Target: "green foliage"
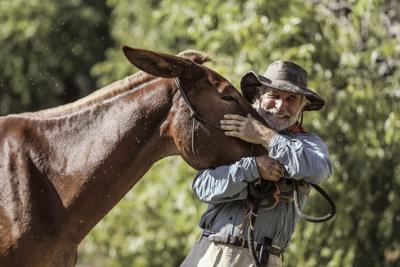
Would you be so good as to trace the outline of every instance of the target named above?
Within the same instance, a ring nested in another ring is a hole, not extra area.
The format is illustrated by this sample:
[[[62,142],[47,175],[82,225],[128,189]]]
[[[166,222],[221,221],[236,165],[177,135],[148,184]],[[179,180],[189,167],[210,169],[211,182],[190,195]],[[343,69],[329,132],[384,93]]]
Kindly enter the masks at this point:
[[[399,62],[399,35],[393,35],[394,16],[389,12],[393,7],[381,1],[362,1],[348,2],[316,1],[312,2],[296,1],[181,1],[166,0],[140,3],[141,9],[131,6],[128,1],[119,1],[113,10],[113,21],[119,27],[113,27],[113,35],[119,42],[165,51],[178,52],[184,49],[193,48],[209,52],[217,61],[212,67],[228,77],[233,77],[235,85],[243,73],[251,69],[262,72],[272,60],[285,59],[297,62],[310,71],[310,88],[315,88],[328,99],[328,105],[322,112],[306,114],[305,123],[308,129],[316,132],[325,140],[330,148],[335,167],[335,172],[329,183],[323,184],[335,197],[338,208],[338,217],[332,222],[321,225],[301,223],[294,237],[286,257],[286,266],[391,266],[396,261],[388,255],[399,255],[399,243],[400,215],[398,203],[399,183],[399,107],[398,103],[399,73],[394,71]],[[106,79],[119,51],[109,52],[109,59],[96,67],[96,74]],[[308,206],[310,211],[321,212],[325,209],[317,196],[313,195]]]
[[[261,74],[272,60],[283,59],[295,61],[307,69],[310,77],[309,85],[326,98],[328,105],[320,112],[305,113],[305,125],[308,130],[319,134],[327,142],[335,168],[333,177],[323,185],[335,198],[339,213],[333,222],[322,224],[300,223],[285,256],[285,266],[341,266],[399,266],[400,258],[400,157],[400,89],[399,5],[396,1],[368,0],[262,1],[224,0],[205,1],[181,0],[108,0],[106,4],[93,1],[71,1],[64,3],[47,0],[40,2],[32,0],[25,2],[0,0],[0,38],[2,45],[0,52],[0,113],[15,112],[58,104],[86,94],[93,88],[96,81],[99,88],[134,71],[123,57],[119,47],[123,44],[166,52],[177,53],[186,49],[195,49],[207,52],[216,60],[209,65],[238,85],[242,74],[253,69]],[[197,224],[204,207],[195,197],[189,188],[195,172],[177,158],[169,158],[156,164],[152,169],[116,207],[101,221],[80,246],[78,266],[177,266],[194,243],[199,233]],[[325,207],[314,192],[306,208],[309,213],[322,213]]]
[[[109,11],[105,4],[97,1],[87,1],[83,2],[79,0],[70,1],[34,0],[23,1],[19,0],[12,1],[0,0],[0,41],[1,45],[0,58],[0,114],[25,111],[48,107],[71,101],[86,94],[95,88],[96,81],[90,74],[90,70],[93,64],[103,59],[104,50],[110,45],[111,40],[108,34],[107,17]]]
[[[394,264],[388,255],[398,255],[400,247],[399,241],[400,217],[399,208],[394,204],[398,202],[399,184],[399,95],[398,88],[400,77],[395,67],[399,62],[399,35],[393,34],[394,21],[393,4],[377,1],[271,1],[185,1],[163,0],[165,1],[140,2],[140,8],[132,7],[128,1],[117,1],[113,10],[113,35],[118,42],[176,53],[184,49],[193,48],[209,52],[217,61],[212,66],[222,74],[234,78],[235,85],[243,73],[251,69],[262,72],[272,60],[285,59],[297,62],[306,68],[311,76],[310,85],[327,98],[329,104],[322,112],[306,114],[305,124],[309,130],[317,132],[325,140],[330,148],[335,167],[334,177],[324,185],[335,197],[338,208],[338,217],[332,222],[321,225],[301,223],[293,239],[286,258],[286,266],[390,266]],[[109,76],[115,78],[115,73],[109,71],[120,56],[117,49],[108,53],[108,60],[95,66],[95,73],[105,79]],[[315,194],[308,205],[311,212],[322,212],[321,201]]]
[[[83,242],[80,252],[79,266],[102,266],[106,267],[127,266],[178,266],[185,256],[191,245],[195,243],[200,233],[200,229],[195,227],[201,214],[205,209],[205,205],[196,200],[194,194],[190,194],[190,178],[194,176],[194,170],[190,168],[177,157],[169,157],[155,164],[152,168],[112,211],[103,219]]]

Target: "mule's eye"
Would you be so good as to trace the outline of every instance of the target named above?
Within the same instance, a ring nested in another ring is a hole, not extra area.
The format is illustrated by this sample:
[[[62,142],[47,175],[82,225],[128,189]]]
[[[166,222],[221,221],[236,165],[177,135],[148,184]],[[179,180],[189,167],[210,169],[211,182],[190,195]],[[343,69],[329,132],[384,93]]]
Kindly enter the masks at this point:
[[[222,99],[226,101],[239,103],[237,99],[236,99],[230,95],[224,95],[226,96],[222,96]]]

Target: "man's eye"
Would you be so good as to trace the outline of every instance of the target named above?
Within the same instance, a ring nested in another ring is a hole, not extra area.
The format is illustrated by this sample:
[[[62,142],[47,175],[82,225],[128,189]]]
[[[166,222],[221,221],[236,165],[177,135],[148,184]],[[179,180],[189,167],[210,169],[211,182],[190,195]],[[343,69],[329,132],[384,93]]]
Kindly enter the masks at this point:
[[[238,103],[237,99],[236,99],[233,97],[229,95],[224,95],[226,96],[222,96],[222,99],[226,101],[233,102],[234,102]]]

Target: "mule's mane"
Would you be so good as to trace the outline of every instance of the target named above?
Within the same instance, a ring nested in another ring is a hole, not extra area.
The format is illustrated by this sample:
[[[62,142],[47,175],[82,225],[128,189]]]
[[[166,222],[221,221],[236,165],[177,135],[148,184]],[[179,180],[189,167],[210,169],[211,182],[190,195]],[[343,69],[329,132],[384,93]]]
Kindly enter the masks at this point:
[[[140,71],[123,79],[112,83],[73,103],[74,104],[78,104],[81,102],[89,101],[90,102],[96,102],[111,98],[128,90],[135,88],[152,80],[157,77],[148,74],[142,71]],[[186,50],[177,54],[177,56],[188,59],[198,64],[202,64],[206,62],[211,61],[211,58],[206,54],[202,52],[194,50]]]
[[[198,64],[202,64],[209,61],[212,61],[212,59],[206,54],[202,52],[194,50],[185,50],[176,55],[190,60]]]
[[[56,107],[43,110],[32,113],[36,116],[61,116],[70,112],[77,111],[81,108],[91,106],[91,105],[111,98],[115,96],[137,87],[155,78],[141,71],[140,72],[133,74],[122,79],[114,82],[102,88],[97,90],[90,94],[74,102]]]
[[[81,108],[88,107],[92,105],[114,97],[118,95],[133,89],[137,88],[146,83],[157,78],[142,71],[136,73],[114,82],[72,103],[67,104],[57,107],[43,110],[35,112],[35,116],[60,116],[68,114],[68,113],[80,110]],[[188,59],[198,64],[203,64],[204,62],[211,61],[211,58],[207,55],[205,53],[194,50],[187,50],[179,53],[177,56]]]

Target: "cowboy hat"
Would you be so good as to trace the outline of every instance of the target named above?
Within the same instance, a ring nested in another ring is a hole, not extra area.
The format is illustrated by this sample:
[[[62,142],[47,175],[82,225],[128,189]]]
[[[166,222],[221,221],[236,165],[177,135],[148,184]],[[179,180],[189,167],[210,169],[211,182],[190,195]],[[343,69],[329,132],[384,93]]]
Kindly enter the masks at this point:
[[[240,82],[240,85],[242,93],[250,103],[253,103],[257,92],[257,87],[264,85],[270,88],[304,95],[309,101],[304,107],[304,111],[319,110],[325,105],[325,100],[315,92],[307,87],[307,72],[301,67],[293,62],[285,61],[275,61],[269,65],[267,69],[263,75],[256,74],[254,71],[250,71],[243,76]]]

